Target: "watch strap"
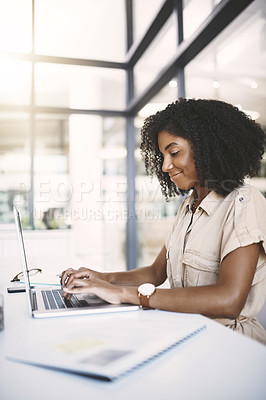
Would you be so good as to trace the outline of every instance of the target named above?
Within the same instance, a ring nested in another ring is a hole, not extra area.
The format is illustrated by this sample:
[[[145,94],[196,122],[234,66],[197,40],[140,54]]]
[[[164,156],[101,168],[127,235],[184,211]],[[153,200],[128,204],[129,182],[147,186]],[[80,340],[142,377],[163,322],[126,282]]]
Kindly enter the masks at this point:
[[[140,294],[142,293],[138,293],[138,296],[140,300],[140,305],[142,309],[146,310],[151,309],[149,302],[150,295],[149,297],[149,295],[145,295],[147,296]]]

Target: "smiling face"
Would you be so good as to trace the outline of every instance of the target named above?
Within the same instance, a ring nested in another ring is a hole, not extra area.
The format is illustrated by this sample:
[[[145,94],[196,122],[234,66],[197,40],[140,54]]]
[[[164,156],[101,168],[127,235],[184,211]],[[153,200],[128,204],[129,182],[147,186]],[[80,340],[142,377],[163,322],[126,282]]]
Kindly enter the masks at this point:
[[[197,172],[195,167],[194,152],[189,141],[179,136],[175,136],[167,131],[161,131],[158,136],[158,143],[159,149],[163,157],[163,163],[162,168],[163,172],[168,173],[172,182],[174,182],[178,188],[184,190],[188,190],[194,187],[198,186],[199,182]]]

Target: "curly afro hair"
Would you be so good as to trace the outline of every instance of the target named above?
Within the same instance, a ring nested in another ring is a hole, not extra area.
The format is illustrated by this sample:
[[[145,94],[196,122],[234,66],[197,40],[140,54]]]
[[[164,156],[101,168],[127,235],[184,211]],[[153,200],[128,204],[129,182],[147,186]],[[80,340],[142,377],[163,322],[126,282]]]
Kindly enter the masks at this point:
[[[162,171],[163,158],[158,146],[158,135],[163,129],[176,136],[181,136],[189,141],[194,152],[195,165],[201,187],[205,186],[223,196],[227,195],[236,188],[242,185],[245,177],[253,177],[258,173],[264,152],[266,140],[265,134],[261,127],[248,116],[232,105],[222,101],[199,99],[185,99],[181,98],[170,104],[163,110],[145,119],[141,132],[141,153],[144,160],[146,172],[151,175],[156,175],[160,183],[162,192],[167,201],[170,197],[189,192],[177,188],[175,184],[169,179],[169,174]]]

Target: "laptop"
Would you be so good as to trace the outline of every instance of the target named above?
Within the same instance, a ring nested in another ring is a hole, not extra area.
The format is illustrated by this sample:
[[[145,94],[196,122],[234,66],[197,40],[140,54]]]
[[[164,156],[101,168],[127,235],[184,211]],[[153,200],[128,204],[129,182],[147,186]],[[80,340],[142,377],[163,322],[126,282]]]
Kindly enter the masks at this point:
[[[118,312],[139,310],[139,305],[123,304],[115,305],[108,303],[94,295],[73,295],[69,301],[63,297],[63,290],[55,288],[54,286],[50,288],[36,288],[31,285],[25,248],[19,212],[15,207],[13,208],[21,262],[25,285],[27,299],[30,315],[35,318],[59,317],[63,316],[93,314]]]

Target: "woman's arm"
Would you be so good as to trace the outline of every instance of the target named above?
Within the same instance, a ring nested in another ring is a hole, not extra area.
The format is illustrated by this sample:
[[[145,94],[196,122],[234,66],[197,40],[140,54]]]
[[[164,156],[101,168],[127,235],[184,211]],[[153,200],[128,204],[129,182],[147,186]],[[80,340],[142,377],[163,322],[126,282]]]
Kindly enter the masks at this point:
[[[156,286],[160,285],[165,281],[167,277],[166,272],[166,250],[164,246],[163,247],[154,262],[154,263],[147,267],[139,268],[129,271],[119,272],[105,273],[96,271],[86,268],[81,268],[77,270],[70,268],[62,272],[61,277],[61,283],[64,288],[67,284],[68,288],[75,279],[96,279],[104,281],[113,284],[121,286],[138,286],[143,283],[148,282],[152,283]]]
[[[197,313],[214,318],[225,318],[236,319],[243,308],[250,290],[256,267],[259,254],[259,244],[255,243],[248,246],[239,248],[233,251],[226,256],[221,264],[219,276],[217,283],[212,285],[206,286],[191,287],[172,289],[157,289],[155,293],[151,296],[149,302],[151,307],[163,310],[190,313]],[[139,302],[137,295],[133,290],[124,288],[124,300],[138,304]]]
[[[149,266],[135,269],[133,270],[121,272],[107,273],[104,274],[104,278],[107,282],[119,285],[132,286],[138,286],[143,283],[147,282],[152,283],[156,286],[160,285],[165,281],[167,277],[166,270],[166,249],[164,245],[163,247],[153,263]]]
[[[221,264],[219,276],[217,283],[212,285],[171,289],[156,289],[155,293],[151,296],[149,301],[152,308],[170,311],[190,313],[197,313],[214,318],[226,318],[235,319],[241,311],[245,303],[250,290],[256,267],[259,253],[259,244],[253,244],[248,246],[239,248],[233,251],[226,256]],[[118,286],[96,278],[80,279],[73,277],[66,285],[65,291],[69,294],[78,293],[93,293],[106,300],[112,303],[123,303],[127,302],[135,304],[140,304],[136,287]],[[161,280],[156,278],[156,274],[146,273],[144,268],[144,273],[136,274],[134,283],[143,283],[143,281],[152,281],[151,284]],[[162,250],[156,260],[161,260],[164,251]],[[157,275],[164,277],[162,272]],[[138,281],[136,277],[144,279]],[[123,280],[128,282],[122,275]],[[153,278],[155,280],[149,279],[145,278]]]

